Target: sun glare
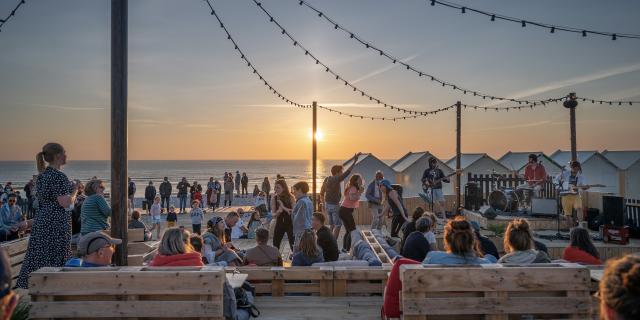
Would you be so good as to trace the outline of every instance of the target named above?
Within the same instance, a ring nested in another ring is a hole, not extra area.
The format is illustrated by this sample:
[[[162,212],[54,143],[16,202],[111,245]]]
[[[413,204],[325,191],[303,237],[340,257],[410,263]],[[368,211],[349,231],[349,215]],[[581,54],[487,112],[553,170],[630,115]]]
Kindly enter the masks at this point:
[[[324,137],[324,133],[320,130],[318,129],[316,132],[316,133],[315,137],[317,141],[323,141]],[[312,131],[313,130],[309,129],[308,134],[309,139],[313,138],[312,137]]]

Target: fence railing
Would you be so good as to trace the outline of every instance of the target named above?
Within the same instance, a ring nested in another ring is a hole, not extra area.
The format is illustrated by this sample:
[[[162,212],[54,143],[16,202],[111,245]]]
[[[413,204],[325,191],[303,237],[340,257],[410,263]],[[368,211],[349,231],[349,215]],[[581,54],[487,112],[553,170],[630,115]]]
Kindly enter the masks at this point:
[[[626,206],[627,224],[636,228],[640,228],[640,199],[636,199],[626,198],[625,200]]]
[[[493,175],[489,174],[478,174],[468,173],[468,177],[467,182],[476,183],[478,187],[478,191],[481,196],[483,201],[486,201],[490,193],[495,190],[499,190],[504,188],[513,189],[515,190],[520,185],[525,184],[525,180],[522,177],[511,174],[497,174]],[[556,187],[551,176],[548,176],[542,187],[542,198],[555,199],[557,196]]]

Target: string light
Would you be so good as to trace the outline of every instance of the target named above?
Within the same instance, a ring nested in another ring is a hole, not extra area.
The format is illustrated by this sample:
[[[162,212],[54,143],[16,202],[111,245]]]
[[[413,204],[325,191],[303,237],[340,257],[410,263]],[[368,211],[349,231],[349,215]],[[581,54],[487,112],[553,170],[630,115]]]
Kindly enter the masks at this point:
[[[2,28],[6,22],[7,23],[12,17],[14,17],[16,13],[21,6],[26,3],[25,0],[20,0],[16,6],[14,8],[7,16],[6,18],[2,19],[0,19],[0,33],[2,30]]]
[[[426,112],[426,114],[423,114],[407,116],[386,117],[374,116],[363,115],[353,114],[347,112],[341,111],[335,109],[320,105],[317,107],[339,115],[352,118],[357,118],[369,120],[395,121],[400,120],[404,120],[415,119],[420,117],[424,117],[437,114],[441,112],[447,111],[454,108],[456,106],[455,104],[450,106]]]
[[[522,27],[526,27],[528,25],[533,25],[538,27],[550,29],[550,33],[555,33],[556,30],[579,34],[586,38],[588,33],[589,34],[611,37],[611,40],[616,40],[617,38],[640,39],[640,35],[636,34],[625,34],[591,30],[565,26],[554,25],[543,23],[530,21],[521,19],[499,14],[471,8],[457,4],[452,2],[435,0],[426,0],[429,1],[431,6],[435,6],[437,4],[446,7],[458,10],[462,10],[462,14],[468,11],[475,13],[491,17],[491,21],[495,21],[497,19],[516,23],[520,23]]]
[[[584,102],[590,102],[594,104],[616,105],[620,106],[624,105],[628,105],[631,106],[634,104],[640,104],[640,101],[626,101],[618,100],[620,101],[608,100],[603,100],[591,98],[583,97],[577,97],[576,99],[580,100]]]
[[[564,100],[568,96],[563,96],[565,97],[550,99],[552,100],[541,102],[535,102],[528,104],[524,105],[510,106],[497,107],[493,106],[482,106],[476,105],[462,104],[460,105],[466,109],[481,110],[485,111],[492,110],[497,112],[502,111],[517,110],[521,111],[526,108],[531,109],[542,106],[545,107],[549,104],[558,102]]]
[[[485,98],[491,98],[492,100],[509,101],[519,103],[529,104],[533,102],[549,102],[555,98],[540,100],[522,100],[498,96],[485,93],[478,91],[465,88],[457,84],[443,80],[424,71],[419,70],[417,67],[401,61],[400,59],[390,54],[386,51],[362,38],[355,33],[349,30],[320,10],[303,0],[299,0],[299,5],[308,8],[316,13],[336,30],[339,30],[347,34],[349,38],[355,40],[366,48],[378,53],[379,55],[384,57],[394,64],[398,63],[404,66],[406,70],[412,71],[419,77],[439,84],[443,87],[449,87],[464,94],[471,94]],[[470,9],[467,7],[462,7],[466,10]],[[491,19],[495,19],[494,15]]]

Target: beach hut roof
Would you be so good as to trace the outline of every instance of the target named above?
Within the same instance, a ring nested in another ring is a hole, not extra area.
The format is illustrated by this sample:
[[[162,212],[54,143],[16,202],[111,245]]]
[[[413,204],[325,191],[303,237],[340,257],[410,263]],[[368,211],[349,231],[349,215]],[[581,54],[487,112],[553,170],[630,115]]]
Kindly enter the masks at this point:
[[[356,165],[360,163],[369,157],[372,157],[377,159],[375,156],[370,153],[360,153],[358,159],[358,160],[356,163]],[[350,166],[353,161],[354,157],[352,157],[343,163],[343,166],[348,167]]]
[[[619,168],[623,170],[626,170],[640,161],[640,151],[612,151],[606,150],[601,153],[605,158],[612,162]]]
[[[582,165],[594,157],[602,157],[605,161],[609,163],[613,166],[617,168],[619,167],[614,163],[605,157],[597,151],[577,151],[577,159]],[[562,166],[567,165],[571,160],[571,151],[567,151],[557,150],[550,156],[554,161]]]
[[[462,153],[461,156],[461,169],[465,169],[478,161],[483,158],[487,158],[495,162],[499,166],[503,167],[505,170],[509,170],[509,169],[494,159],[489,156],[485,153]],[[450,159],[446,163],[450,168],[455,168],[456,164],[456,156]]]
[[[539,151],[537,152],[515,152],[509,151],[498,160],[501,164],[512,170],[519,170],[526,166],[528,159],[529,154],[542,155],[547,162],[560,168],[561,166],[550,157],[544,153]],[[517,165],[519,167],[513,167]]]
[[[403,156],[403,157],[396,161],[391,165],[392,169],[397,172],[402,172],[404,171],[421,159],[430,157],[434,155],[428,151],[424,151],[420,152],[409,152]],[[444,163],[441,159],[440,162]]]

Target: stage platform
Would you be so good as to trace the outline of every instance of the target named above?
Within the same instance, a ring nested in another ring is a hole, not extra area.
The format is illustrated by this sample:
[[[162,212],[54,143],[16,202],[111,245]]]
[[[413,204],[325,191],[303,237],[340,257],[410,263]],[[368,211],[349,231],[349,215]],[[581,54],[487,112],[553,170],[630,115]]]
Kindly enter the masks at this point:
[[[499,215],[494,219],[488,219],[484,217],[478,212],[464,209],[464,216],[470,221],[475,221],[484,229],[489,229],[489,226],[494,225],[500,225],[506,227],[510,221],[516,218],[526,218],[529,222],[532,229],[536,231],[539,230],[557,230],[557,217],[536,217],[528,215],[509,216],[505,215]],[[573,225],[573,221],[563,215],[560,215],[560,230],[569,230]]]

